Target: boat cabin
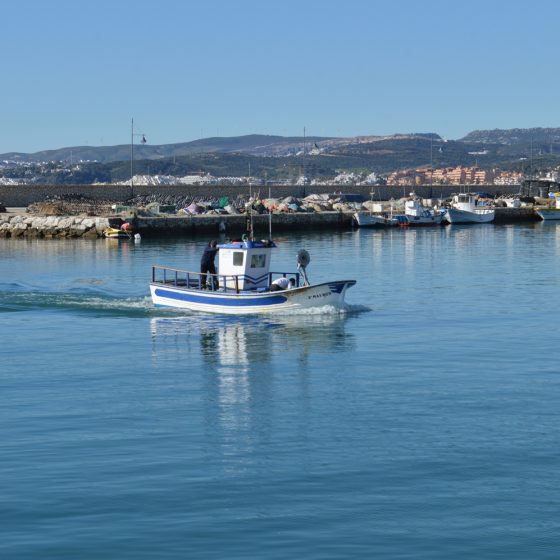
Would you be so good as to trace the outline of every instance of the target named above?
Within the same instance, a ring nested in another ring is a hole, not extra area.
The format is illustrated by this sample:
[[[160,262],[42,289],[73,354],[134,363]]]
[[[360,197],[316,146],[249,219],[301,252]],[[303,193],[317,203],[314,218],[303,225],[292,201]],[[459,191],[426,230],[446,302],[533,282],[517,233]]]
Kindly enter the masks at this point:
[[[250,241],[240,240],[242,241],[232,241],[218,245],[218,269],[220,277],[225,277],[225,288],[240,290],[254,290],[268,287],[271,256],[271,250],[277,246],[272,240]]]
[[[478,204],[478,198],[476,195],[468,193],[462,193],[453,196],[452,203],[453,207],[459,210],[472,211]]]
[[[405,201],[405,214],[410,217],[416,218],[423,217],[430,217],[431,215],[430,211],[422,205],[421,201],[414,193],[410,193],[411,199]]]

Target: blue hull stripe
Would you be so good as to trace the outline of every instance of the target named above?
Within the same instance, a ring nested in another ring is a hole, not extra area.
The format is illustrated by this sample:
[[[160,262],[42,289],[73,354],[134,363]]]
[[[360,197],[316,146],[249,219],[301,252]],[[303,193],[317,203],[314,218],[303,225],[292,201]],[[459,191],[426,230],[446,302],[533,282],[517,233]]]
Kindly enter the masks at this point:
[[[287,297],[280,295],[274,295],[263,297],[239,297],[235,296],[223,297],[214,297],[186,292],[171,291],[163,288],[156,288],[155,293],[159,297],[177,300],[194,303],[221,306],[244,307],[257,306],[278,305],[287,302]]]

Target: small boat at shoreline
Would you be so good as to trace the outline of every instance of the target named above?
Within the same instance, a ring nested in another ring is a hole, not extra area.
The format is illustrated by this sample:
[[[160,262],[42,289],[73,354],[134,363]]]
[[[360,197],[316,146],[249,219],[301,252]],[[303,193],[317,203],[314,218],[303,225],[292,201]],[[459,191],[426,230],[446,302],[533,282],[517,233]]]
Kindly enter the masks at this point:
[[[133,234],[131,225],[128,223],[123,223],[120,228],[114,228],[110,227],[105,229],[103,232],[103,237],[111,239],[133,239]]]
[[[306,267],[311,260],[306,250],[299,250],[297,272],[270,272],[271,253],[276,246],[273,240],[256,240],[241,239],[218,245],[218,274],[212,275],[160,266],[153,266],[150,288],[153,305],[214,313],[240,315],[295,311],[316,307],[329,306],[341,307],[344,303],[346,290],[356,284],[356,280],[343,280],[331,281],[318,284],[310,284],[306,272]],[[278,290],[274,289],[273,282],[280,277],[292,279],[294,287]],[[207,276],[210,280],[206,288]]]
[[[494,208],[483,206],[478,204],[478,199],[476,195],[468,193],[462,193],[453,196],[450,208],[445,209],[445,220],[451,223],[488,223],[493,221],[495,217],[495,212]]]

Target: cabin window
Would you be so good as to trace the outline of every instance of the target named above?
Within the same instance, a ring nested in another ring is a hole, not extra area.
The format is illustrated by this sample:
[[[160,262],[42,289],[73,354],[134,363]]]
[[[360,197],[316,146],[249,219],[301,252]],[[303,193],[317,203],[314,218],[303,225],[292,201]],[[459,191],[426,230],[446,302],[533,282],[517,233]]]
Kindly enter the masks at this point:
[[[243,261],[244,253],[240,251],[238,252],[233,252],[233,265],[236,266],[243,266]]]
[[[252,254],[251,264],[251,268],[264,268],[266,264],[266,254],[254,254],[253,256]]]

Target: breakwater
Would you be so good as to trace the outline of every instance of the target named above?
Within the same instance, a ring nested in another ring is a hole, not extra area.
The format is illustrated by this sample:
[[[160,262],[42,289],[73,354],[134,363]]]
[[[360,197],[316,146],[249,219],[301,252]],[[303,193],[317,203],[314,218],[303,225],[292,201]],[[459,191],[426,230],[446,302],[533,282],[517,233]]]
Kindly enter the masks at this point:
[[[197,186],[193,185],[163,186],[148,186],[136,185],[132,188],[126,185],[0,185],[0,202],[9,207],[25,207],[50,197],[69,195],[78,195],[96,200],[110,200],[116,202],[125,202],[136,196],[149,196],[155,194],[163,196],[184,196],[199,200],[226,196],[233,198],[240,196],[249,197],[250,193],[259,193],[267,198],[269,187],[262,186],[227,186],[211,185]],[[353,193],[362,195],[366,199],[370,198],[373,188],[373,199],[378,200],[398,199],[407,195],[412,189],[421,198],[446,198],[457,192],[468,190],[488,193],[493,196],[519,193],[521,189],[520,185],[472,185],[468,186],[448,185],[405,187],[398,186],[340,185],[286,185],[278,186],[270,186],[272,198],[283,198],[289,196],[303,198],[308,195],[339,192],[344,194]]]
[[[147,236],[195,234],[199,233],[215,235],[222,233],[229,235],[240,235],[246,231],[247,219],[246,215],[196,215],[140,217],[132,215],[126,218],[119,216],[105,217],[55,216],[39,216],[26,214],[0,213],[0,238],[76,238],[95,239],[103,236],[103,231],[109,227],[118,227],[126,220],[133,225],[134,231]],[[312,213],[285,213],[272,215],[272,226],[274,231],[348,229],[353,227],[352,212],[327,211]],[[535,221],[539,219],[531,206],[517,208],[496,208],[495,223],[500,224]],[[253,216],[253,224],[256,235],[266,235],[269,227],[269,216],[265,214]]]

